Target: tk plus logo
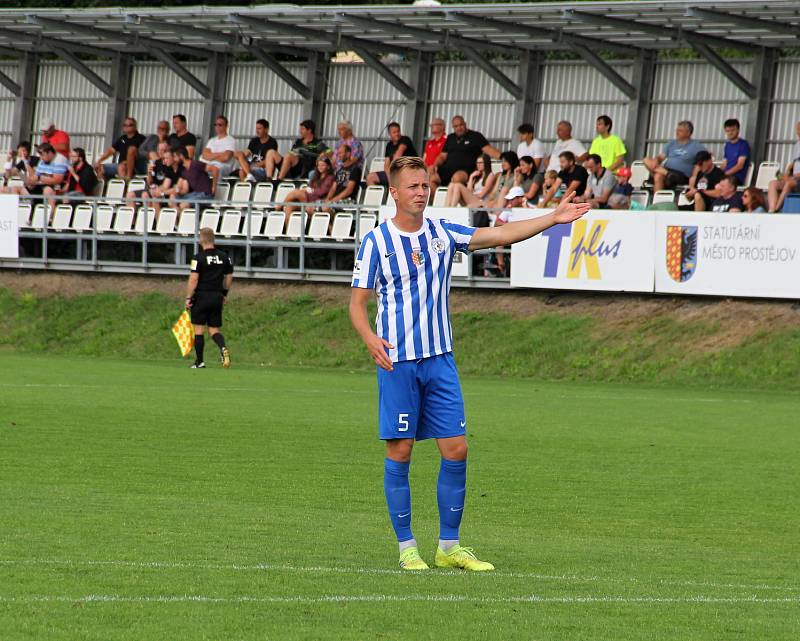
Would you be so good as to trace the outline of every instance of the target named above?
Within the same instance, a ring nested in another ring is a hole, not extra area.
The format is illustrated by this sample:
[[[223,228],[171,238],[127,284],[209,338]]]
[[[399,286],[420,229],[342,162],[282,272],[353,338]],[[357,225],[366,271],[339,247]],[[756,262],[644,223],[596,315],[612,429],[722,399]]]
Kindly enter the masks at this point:
[[[601,280],[600,259],[604,257],[616,258],[620,252],[622,240],[611,243],[603,239],[609,220],[599,220],[589,221],[580,219],[572,223],[556,225],[543,232],[542,235],[547,238],[547,246],[544,270],[544,278],[558,278],[563,238],[570,238],[570,248],[568,256],[566,278],[580,279],[583,266],[585,265],[586,277],[591,280]]]

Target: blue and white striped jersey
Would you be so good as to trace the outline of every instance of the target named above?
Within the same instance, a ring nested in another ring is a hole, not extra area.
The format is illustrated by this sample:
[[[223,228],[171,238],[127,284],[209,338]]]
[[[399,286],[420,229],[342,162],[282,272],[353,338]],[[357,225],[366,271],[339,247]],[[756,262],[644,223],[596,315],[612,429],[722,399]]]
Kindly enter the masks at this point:
[[[376,334],[393,345],[388,357],[394,362],[420,359],[452,351],[452,332],[449,316],[449,294],[452,262],[457,251],[466,253],[475,228],[452,223],[448,221],[425,218],[421,229],[414,233],[401,232],[390,219],[364,235],[355,264],[352,287],[377,290],[378,310],[376,321]]]

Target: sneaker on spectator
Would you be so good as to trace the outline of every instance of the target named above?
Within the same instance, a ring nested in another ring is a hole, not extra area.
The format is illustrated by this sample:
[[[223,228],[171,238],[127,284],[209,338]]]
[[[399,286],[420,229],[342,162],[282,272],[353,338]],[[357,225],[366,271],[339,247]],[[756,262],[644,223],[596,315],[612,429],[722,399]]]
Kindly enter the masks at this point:
[[[248,173],[245,179],[246,181],[253,182],[257,182],[256,178],[254,177],[252,173]]]

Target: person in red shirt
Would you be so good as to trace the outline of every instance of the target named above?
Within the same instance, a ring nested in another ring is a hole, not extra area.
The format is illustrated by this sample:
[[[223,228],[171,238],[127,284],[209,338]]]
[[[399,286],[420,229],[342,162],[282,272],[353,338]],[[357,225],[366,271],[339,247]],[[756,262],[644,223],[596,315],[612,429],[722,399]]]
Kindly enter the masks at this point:
[[[429,175],[436,174],[435,161],[443,149],[446,139],[445,131],[446,125],[444,120],[438,117],[432,119],[430,124],[431,138],[426,141],[424,149],[424,163],[428,167]]]
[[[70,139],[68,134],[64,131],[57,129],[51,117],[43,117],[40,123],[41,135],[41,142],[50,144],[55,148],[56,152],[68,157],[70,152]]]

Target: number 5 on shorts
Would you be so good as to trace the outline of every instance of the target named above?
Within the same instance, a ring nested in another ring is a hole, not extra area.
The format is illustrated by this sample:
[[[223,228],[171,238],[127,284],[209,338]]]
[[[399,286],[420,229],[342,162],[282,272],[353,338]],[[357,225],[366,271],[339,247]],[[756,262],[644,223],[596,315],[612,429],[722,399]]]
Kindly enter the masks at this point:
[[[398,416],[398,425],[399,423],[398,432],[404,432],[408,431],[409,427],[408,420],[408,413],[400,413]]]

